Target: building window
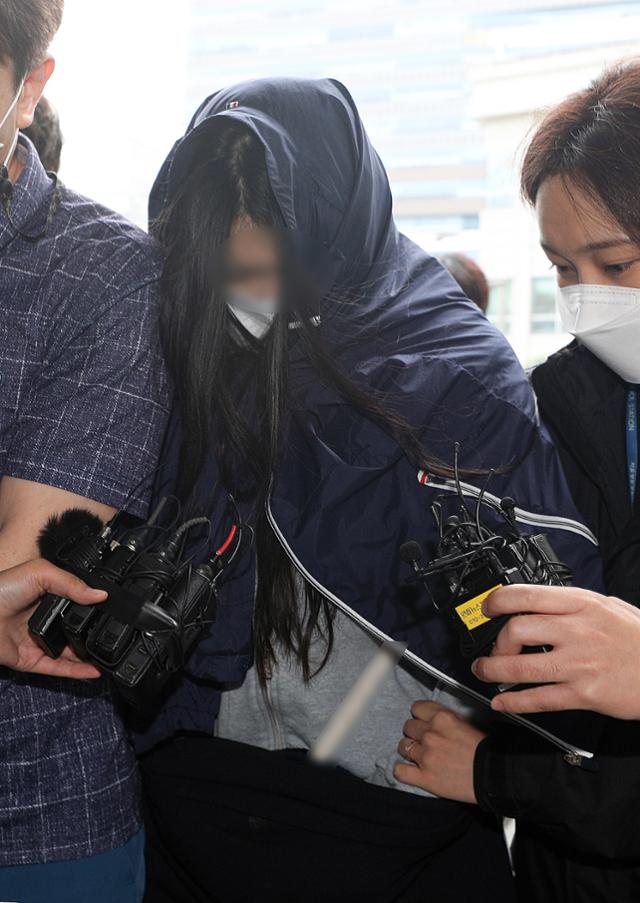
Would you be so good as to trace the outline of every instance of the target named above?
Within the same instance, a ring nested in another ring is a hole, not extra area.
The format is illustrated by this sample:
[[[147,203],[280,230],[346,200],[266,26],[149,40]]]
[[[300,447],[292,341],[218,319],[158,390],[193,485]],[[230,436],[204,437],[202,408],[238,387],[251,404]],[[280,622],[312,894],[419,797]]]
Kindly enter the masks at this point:
[[[497,282],[492,284],[490,290],[490,296],[488,309],[487,313],[490,320],[496,327],[506,334],[511,333],[512,321],[512,282],[508,280]]]
[[[549,334],[561,332],[562,328],[556,305],[556,280],[552,277],[537,277],[532,280],[531,315],[531,332],[535,334]]]

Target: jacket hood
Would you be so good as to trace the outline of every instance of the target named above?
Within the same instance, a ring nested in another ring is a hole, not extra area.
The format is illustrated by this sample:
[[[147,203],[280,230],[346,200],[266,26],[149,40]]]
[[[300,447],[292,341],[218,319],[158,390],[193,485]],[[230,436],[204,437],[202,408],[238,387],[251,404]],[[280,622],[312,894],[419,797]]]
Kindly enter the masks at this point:
[[[152,227],[193,165],[216,144],[217,127],[229,118],[247,125],[264,146],[267,171],[289,235],[302,240],[301,249],[321,287],[323,335],[326,348],[344,353],[341,366],[352,376],[365,367],[371,385],[371,370],[399,353],[430,350],[425,334],[438,335],[438,354],[446,357],[451,353],[475,370],[478,344],[495,339],[495,332],[476,306],[469,303],[457,283],[436,259],[398,232],[392,216],[392,197],[387,174],[369,139],[350,92],[338,81],[279,78],[249,81],[221,90],[207,98],[196,112],[184,136],[175,143],[156,180],[150,196],[150,220]],[[454,319],[457,329],[442,341],[442,329]],[[504,361],[506,342],[493,350]],[[498,381],[502,367],[496,366]]]
[[[331,256],[334,280],[349,288],[371,279],[383,258],[389,261],[397,247],[398,236],[392,217],[392,197],[386,172],[368,137],[351,95],[343,85],[334,79],[311,80],[279,78],[245,82],[220,91],[207,98],[195,114],[184,137],[175,144],[156,181],[150,199],[150,220],[156,220],[197,156],[203,155],[216,139],[216,126],[228,119],[241,122],[250,128],[264,146],[268,174],[287,229],[312,240]]]

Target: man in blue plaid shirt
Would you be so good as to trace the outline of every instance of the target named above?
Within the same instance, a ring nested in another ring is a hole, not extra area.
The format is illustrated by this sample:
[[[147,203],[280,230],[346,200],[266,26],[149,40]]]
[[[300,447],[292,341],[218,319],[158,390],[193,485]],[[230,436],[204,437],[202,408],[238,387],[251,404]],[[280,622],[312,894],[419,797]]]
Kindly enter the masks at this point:
[[[63,0],[0,0],[0,168],[0,256],[0,570],[35,556],[38,532],[52,514],[78,505],[108,519],[121,505],[137,517],[147,514],[147,497],[165,426],[167,398],[155,331],[159,258],[151,240],[117,215],[61,187],[43,170],[33,146],[17,132],[31,123],[36,104],[54,67],[47,48],[61,20]],[[0,669],[0,899],[34,903],[139,903],[143,890],[143,851],[135,759],[105,681],[65,681]]]

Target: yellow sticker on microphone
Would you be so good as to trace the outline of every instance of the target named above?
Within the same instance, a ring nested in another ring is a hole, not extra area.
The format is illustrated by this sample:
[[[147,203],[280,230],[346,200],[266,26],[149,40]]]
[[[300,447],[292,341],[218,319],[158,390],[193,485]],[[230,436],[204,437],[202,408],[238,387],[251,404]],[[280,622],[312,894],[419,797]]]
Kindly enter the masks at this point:
[[[504,585],[500,584],[487,591],[461,604],[454,609],[469,631],[471,631],[492,619],[484,615],[482,608],[483,601],[496,590]]]

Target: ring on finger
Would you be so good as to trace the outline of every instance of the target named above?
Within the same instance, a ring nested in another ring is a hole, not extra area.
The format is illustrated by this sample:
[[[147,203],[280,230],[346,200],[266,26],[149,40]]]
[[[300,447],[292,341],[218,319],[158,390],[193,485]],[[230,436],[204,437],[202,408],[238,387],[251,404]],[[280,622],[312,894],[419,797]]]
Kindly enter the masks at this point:
[[[405,758],[411,759],[410,753],[411,753],[412,748],[419,742],[415,739],[410,739],[407,743],[405,747]]]

